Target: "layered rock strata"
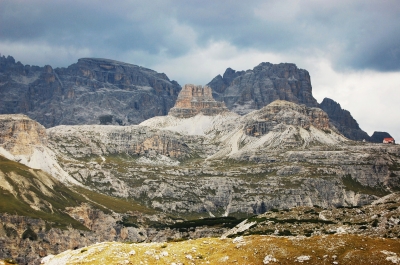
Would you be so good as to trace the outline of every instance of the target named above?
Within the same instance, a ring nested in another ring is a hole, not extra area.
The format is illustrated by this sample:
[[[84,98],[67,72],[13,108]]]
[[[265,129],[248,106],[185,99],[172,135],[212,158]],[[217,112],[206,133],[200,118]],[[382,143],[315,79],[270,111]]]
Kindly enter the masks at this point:
[[[364,205],[398,187],[400,171],[397,165],[400,161],[397,156],[400,152],[398,146],[356,144],[336,132],[334,127],[330,125],[328,117],[322,110],[277,100],[269,106],[241,117],[236,115],[197,116],[189,118],[178,118],[171,116],[155,117],[135,129],[146,128],[146,132],[154,131],[160,134],[175,132],[183,147],[187,146],[189,156],[174,157],[184,162],[178,165],[165,161],[162,165],[162,157],[151,158],[154,163],[143,164],[144,153],[137,156],[126,156],[122,153],[103,152],[109,148],[125,150],[125,141],[114,141],[99,131],[90,132],[89,127],[83,131],[81,126],[48,129],[51,143],[65,161],[71,161],[73,157],[80,162],[62,164],[78,180],[91,185],[102,192],[122,197],[132,197],[153,208],[172,213],[189,214],[194,212],[206,215],[250,214],[261,213],[272,208],[289,208],[301,205],[305,206],[320,205],[324,207],[356,205]],[[199,131],[189,133],[186,129],[194,124],[201,124]],[[111,138],[118,139],[117,130]],[[85,146],[88,138],[93,142]],[[115,164],[114,154],[119,158]]]
[[[266,106],[252,115],[250,120],[248,120],[245,126],[246,135],[259,136],[266,134],[274,129],[278,124],[298,126],[305,129],[309,129],[311,125],[320,130],[337,130],[329,124],[329,117],[325,112],[318,108],[310,108],[304,105],[299,105],[286,101],[277,100]]]
[[[191,157],[192,153],[191,149],[184,143],[178,134],[167,131],[158,131],[142,126],[113,126],[97,125],[67,126],[61,125],[47,130],[49,136],[52,140],[51,142],[52,148],[57,149],[61,147],[63,151],[74,156],[76,158],[89,157],[93,155],[112,155],[123,154],[134,157],[147,156],[154,156],[161,155],[177,159],[182,159]],[[70,140],[65,142],[66,138]]]
[[[166,75],[143,67],[107,59],[91,58],[84,58],[66,68],[53,68],[49,65],[42,67],[26,65],[16,61],[10,56],[6,57],[2,56],[0,60],[0,114],[22,113],[37,121],[46,127],[51,127],[62,124],[72,125],[77,124],[108,124],[125,125],[136,124],[151,117],[162,115],[166,115],[174,103],[181,88],[177,82],[169,80]]]
[[[35,146],[47,146],[47,138],[46,129],[40,124],[32,120],[25,115],[20,115],[16,114],[14,115],[0,115],[0,147],[9,152],[13,155],[27,155],[29,156],[33,154]]]
[[[215,101],[212,95],[212,89],[207,86],[204,87],[200,86],[196,86],[192,84],[186,84],[182,89],[178,96],[177,100],[174,107],[170,110],[168,114],[176,117],[183,118],[187,118],[192,117],[200,113],[207,115],[216,115],[223,112],[228,111],[224,103]]]
[[[35,169],[41,169],[46,172],[57,178],[65,183],[79,184],[66,173],[60,166],[56,160],[54,152],[47,147],[48,143],[48,139],[46,129],[42,125],[25,115],[18,114],[10,115],[0,115],[0,154],[10,160],[15,161]]]

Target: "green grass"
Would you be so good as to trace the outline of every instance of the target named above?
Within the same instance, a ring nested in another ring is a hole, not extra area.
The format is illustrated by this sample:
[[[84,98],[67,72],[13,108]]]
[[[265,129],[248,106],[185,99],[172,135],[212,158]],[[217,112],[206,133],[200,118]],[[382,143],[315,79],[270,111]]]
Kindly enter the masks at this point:
[[[90,230],[74,219],[68,215],[62,212],[62,209],[52,209],[55,211],[52,213],[42,211],[38,211],[31,208],[28,204],[24,202],[20,199],[13,196],[10,192],[0,189],[0,212],[12,214],[29,217],[36,219],[41,219],[50,223],[49,226],[57,228],[66,229],[70,225],[75,228],[81,230]]]
[[[74,190],[79,193],[84,195],[92,201],[101,205],[94,205],[99,208],[109,213],[109,210],[120,213],[125,213],[129,211],[138,211],[145,214],[153,214],[157,212],[156,210],[143,206],[137,202],[121,198],[117,198],[106,195],[93,191],[80,187],[75,187]]]
[[[76,206],[86,201],[83,197],[69,189],[69,188],[48,176],[55,184],[53,187],[53,196],[45,195],[40,189],[36,183],[40,181],[38,174],[47,174],[39,170],[34,170],[19,163],[12,161],[0,156],[0,169],[3,173],[5,178],[10,184],[16,192],[16,196],[15,196],[7,190],[0,187],[0,212],[40,219],[50,222],[52,227],[66,228],[70,225],[77,229],[88,230],[86,227],[62,211],[68,206]],[[24,201],[22,196],[25,194],[29,194],[28,199],[29,201],[33,197],[27,192],[32,192],[41,200],[50,203],[53,211],[53,213],[49,207],[44,207],[41,212],[30,207],[28,203]],[[19,185],[11,177],[12,173],[20,176],[32,184],[27,189],[21,190]],[[52,190],[48,186],[48,190]]]
[[[5,180],[13,187],[16,197],[10,191],[0,188],[0,212],[40,219],[48,222],[47,228],[55,227],[65,229],[70,226],[77,229],[84,230],[90,230],[78,221],[74,219],[64,212],[66,207],[74,207],[78,206],[82,203],[90,203],[93,207],[101,210],[106,213],[116,212],[121,213],[125,213],[131,211],[138,211],[145,214],[154,214],[156,211],[143,206],[132,200],[111,197],[103,194],[80,187],[75,187],[71,188],[64,185],[45,173],[39,170],[34,170],[28,167],[0,156],[0,171],[3,172]],[[47,177],[54,183],[53,187],[46,187],[51,194],[45,194],[37,183],[44,183],[40,180]],[[33,203],[33,195],[43,202],[40,210],[36,210],[31,207],[28,202],[24,201],[23,196],[29,201]],[[28,187],[23,186],[13,178],[13,174],[17,175],[26,182],[30,184]],[[126,226],[134,225],[133,220],[126,220]],[[27,236],[34,238],[28,232]],[[119,159],[114,157],[114,162]],[[46,205],[51,203],[51,207]]]
[[[375,195],[381,197],[386,195],[390,193],[391,192],[386,191],[383,187],[374,187],[366,186],[362,185],[359,181],[355,179],[350,175],[345,175],[347,176],[342,177],[343,184],[347,190],[351,190],[357,193],[359,193],[371,195]]]

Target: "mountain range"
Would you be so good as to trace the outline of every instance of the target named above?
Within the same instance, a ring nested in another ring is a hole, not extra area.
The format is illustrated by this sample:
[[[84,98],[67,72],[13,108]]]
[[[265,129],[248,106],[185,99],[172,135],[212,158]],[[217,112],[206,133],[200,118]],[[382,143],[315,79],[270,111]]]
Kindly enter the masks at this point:
[[[361,132],[356,121],[334,101],[326,99],[320,104],[313,100],[308,73],[292,64],[275,65],[263,63],[254,69],[238,73],[230,68],[225,88],[213,90],[211,82],[205,86],[186,85],[178,90],[171,108],[149,118],[138,117],[139,124],[130,124],[123,111],[98,116],[94,101],[85,102],[92,116],[75,113],[80,117],[96,120],[75,124],[43,125],[24,114],[0,114],[0,259],[38,265],[43,257],[46,264],[63,264],[81,259],[101,263],[90,255],[99,251],[96,245],[89,248],[84,246],[106,241],[116,241],[128,243],[165,242],[160,248],[174,247],[167,242],[201,238],[205,242],[210,237],[234,238],[235,244],[242,240],[250,242],[261,240],[257,235],[289,236],[289,240],[299,240],[306,235],[313,245],[324,238],[333,244],[341,244],[341,239],[353,245],[355,235],[374,244],[386,236],[394,247],[399,236],[400,149],[398,145],[355,141],[343,133],[354,134]],[[45,101],[37,99],[34,104],[82,104],[79,100],[90,95],[104,103],[102,93],[114,100],[112,91],[97,89],[100,77],[109,76],[107,84],[119,93],[127,93],[133,97],[122,100],[133,101],[137,95],[167,103],[163,90],[140,88],[119,84],[109,71],[119,68],[121,63],[102,59],[83,59],[68,69],[52,69],[49,74],[53,91]],[[5,57],[9,71],[2,75],[2,94],[9,83],[18,81],[17,92],[2,100],[10,106],[20,106],[17,95],[46,88],[45,68],[28,67]],[[142,253],[135,247],[140,257],[130,252],[110,253],[107,258],[124,257],[125,264],[137,258],[155,264],[163,257],[159,251]],[[143,71],[164,84],[176,84],[161,74],[129,64],[123,71]],[[375,250],[367,248],[369,253],[379,261],[398,256],[392,249],[379,245],[379,255],[372,255]],[[80,94],[68,101],[61,96],[68,81],[74,80],[73,90]],[[354,260],[348,258],[350,249],[335,248],[339,261]],[[276,259],[282,260],[283,253],[272,257],[253,255],[261,262],[265,259],[272,263]],[[12,67],[30,68],[17,78]],[[213,259],[197,245],[201,259]],[[85,72],[82,65],[94,64],[97,70]],[[36,81],[21,83],[25,74],[29,78],[38,75]],[[311,259],[324,258],[318,255],[303,249]],[[40,116],[40,108],[32,108],[28,114]],[[100,247],[107,252],[114,248],[113,243]],[[297,256],[287,256],[289,264],[297,261]],[[242,90],[238,88],[238,84],[253,84]],[[73,71],[90,77],[75,77]],[[50,256],[69,249],[66,253],[55,257]],[[187,248],[188,240],[180,245],[183,250]],[[153,251],[152,245],[138,245]],[[385,137],[386,133],[376,133],[376,137]],[[264,80],[264,86],[253,80]],[[61,78],[61,72],[71,74]],[[240,236],[254,236],[244,240]],[[14,98],[14,105],[7,99]]]
[[[0,61],[0,114],[8,114],[19,113],[27,115],[47,128],[60,125],[97,124],[134,125],[155,116],[166,115],[174,105],[181,87],[176,81],[172,81],[164,74],[139,66],[107,59],[91,58],[84,58],[66,68],[52,68],[49,64],[43,67],[24,65],[10,56],[1,56]],[[238,71],[228,68],[222,76],[218,75],[207,84],[213,91],[213,97],[218,101],[223,101],[228,109],[242,115],[261,108],[278,99],[290,101],[299,104],[304,104],[309,107],[319,107],[325,111],[334,125],[343,135],[353,140],[382,141],[379,137],[371,137],[361,129],[356,121],[348,111],[342,109],[338,103],[330,99],[326,98],[319,104],[313,96],[310,75],[306,70],[297,68],[296,64],[286,63],[276,64],[262,63],[250,70]]]

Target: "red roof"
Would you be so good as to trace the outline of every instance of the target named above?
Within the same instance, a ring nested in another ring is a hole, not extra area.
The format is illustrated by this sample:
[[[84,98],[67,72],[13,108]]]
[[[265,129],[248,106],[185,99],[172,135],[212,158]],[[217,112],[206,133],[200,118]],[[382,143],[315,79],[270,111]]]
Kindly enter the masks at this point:
[[[391,141],[395,139],[393,138],[385,138],[382,140],[387,141]]]

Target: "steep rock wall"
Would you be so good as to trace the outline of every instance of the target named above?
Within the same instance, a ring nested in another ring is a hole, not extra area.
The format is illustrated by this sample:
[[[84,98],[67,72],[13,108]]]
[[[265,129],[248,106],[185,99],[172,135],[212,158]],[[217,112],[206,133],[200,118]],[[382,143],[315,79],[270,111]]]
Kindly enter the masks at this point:
[[[134,65],[106,59],[92,58],[84,58],[66,68],[58,68],[54,69],[48,65],[44,67],[25,65],[15,61],[10,55],[6,59],[3,55],[0,59],[0,114],[22,113],[37,121],[46,127],[51,127],[62,124],[118,124],[123,125],[136,124],[148,118],[160,115],[166,115],[174,103],[181,88],[177,82],[169,80],[165,74]]]
[[[310,76],[306,70],[300,69],[294,64],[286,63],[276,64],[266,63],[262,63],[250,70],[244,71],[236,71],[228,68],[222,77],[220,75],[216,77],[210,82],[207,85],[213,89],[213,95],[216,100],[223,101],[230,110],[240,114],[246,114],[250,112],[261,108],[276,100],[285,100],[300,104],[304,104],[310,107],[317,107],[318,103],[312,95],[312,90]]]
[[[328,98],[324,98],[324,99],[319,106],[322,109],[327,113],[333,125],[345,136],[350,139],[355,140],[365,140],[370,141],[370,138],[367,133],[362,130],[356,120],[352,116],[349,111],[345,110],[341,108],[340,104]]]

